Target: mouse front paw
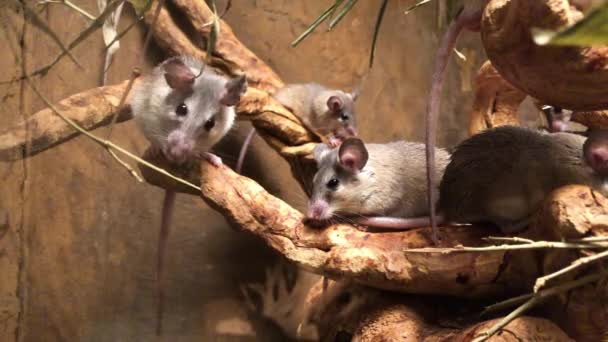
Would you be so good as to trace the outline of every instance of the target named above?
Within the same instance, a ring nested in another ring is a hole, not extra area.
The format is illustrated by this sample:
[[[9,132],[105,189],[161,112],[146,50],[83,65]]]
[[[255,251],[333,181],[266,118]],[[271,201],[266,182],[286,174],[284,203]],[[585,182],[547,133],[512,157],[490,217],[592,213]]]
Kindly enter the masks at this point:
[[[343,141],[344,140],[340,137],[334,136],[330,136],[328,140],[328,145],[333,148],[340,146]]]
[[[216,167],[219,167],[224,164],[223,163],[221,158],[214,154],[209,152],[204,152],[202,156],[211,164]]]

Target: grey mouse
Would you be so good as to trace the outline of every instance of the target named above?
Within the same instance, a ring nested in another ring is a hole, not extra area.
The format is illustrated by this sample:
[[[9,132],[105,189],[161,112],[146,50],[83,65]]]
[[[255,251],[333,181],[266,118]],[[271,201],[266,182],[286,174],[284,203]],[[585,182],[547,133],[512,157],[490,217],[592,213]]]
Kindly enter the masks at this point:
[[[234,106],[239,102],[241,95],[248,89],[245,75],[230,80],[217,74],[198,60],[185,56],[176,56],[168,59],[155,68],[150,74],[145,76],[134,85],[129,101],[134,117],[154,151],[162,154],[172,163],[179,164],[201,157],[206,158],[213,166],[218,166],[222,163],[221,159],[208,151],[233,127],[235,116]],[[164,258],[176,192],[166,189],[162,208],[157,257],[157,293],[158,299],[156,332],[159,337],[162,333],[162,319],[164,295],[163,286]]]
[[[377,227],[403,229],[429,224],[427,194],[425,161],[425,144],[401,141],[384,144],[364,144],[361,139],[352,137],[347,139],[337,148],[332,149],[324,144],[319,144],[313,152],[319,168],[313,179],[313,189],[305,219],[314,222],[323,222],[336,218],[351,217],[355,222]],[[449,160],[449,154],[444,149],[436,148],[437,178],[439,180]]]
[[[277,101],[289,109],[302,120],[303,124],[309,129],[327,140],[332,147],[338,146],[345,138],[357,135],[356,126],[356,118],[354,104],[358,96],[358,90],[348,93],[341,90],[331,89],[316,83],[305,83],[303,84],[290,84],[278,90],[273,96]],[[255,132],[253,127],[245,140],[241,149],[235,170],[240,173],[248,146]]]
[[[578,134],[564,133],[545,133],[523,127],[503,126],[474,135],[457,146],[446,169],[440,185],[439,208],[445,221],[462,223],[487,222],[496,224],[506,233],[516,232],[524,228],[545,197],[554,189],[569,184],[581,184],[590,186],[605,195],[608,195],[608,131],[594,131],[586,138]]]

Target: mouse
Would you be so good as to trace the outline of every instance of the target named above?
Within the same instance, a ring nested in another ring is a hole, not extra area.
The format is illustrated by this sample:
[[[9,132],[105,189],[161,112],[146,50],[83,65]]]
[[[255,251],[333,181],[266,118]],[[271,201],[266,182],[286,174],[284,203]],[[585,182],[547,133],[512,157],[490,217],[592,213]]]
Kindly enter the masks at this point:
[[[171,164],[180,165],[203,157],[216,167],[222,164],[222,159],[208,151],[232,128],[236,116],[234,107],[248,88],[245,74],[229,79],[217,73],[202,62],[188,56],[177,56],[167,59],[134,84],[129,101],[134,118],[144,135],[150,143],[153,153],[161,153]],[[164,261],[175,199],[175,190],[165,190],[161,214],[160,232],[158,242],[156,275],[157,291],[156,335],[162,335],[162,322],[164,295],[163,279],[164,271]]]
[[[314,149],[314,157],[319,168],[313,178],[313,187],[305,218],[309,222],[318,225],[336,219],[349,219],[355,223],[381,228],[398,229],[414,228],[429,224],[427,197],[425,159],[425,145],[421,143],[399,141],[382,144],[365,144],[360,138],[348,137],[337,149],[325,144],[318,144]],[[445,149],[437,148],[436,155],[437,161],[436,178],[440,179],[449,160],[449,154]],[[437,183],[432,191],[438,191]]]
[[[465,140],[454,149],[439,187],[439,199],[438,206],[444,220],[455,223],[465,223],[488,222],[498,226],[506,234],[516,233],[528,226],[531,216],[538,210],[544,199],[549,193],[559,187],[570,184],[578,184],[587,185],[605,195],[608,195],[608,131],[591,131],[586,139],[583,135],[562,132],[548,133],[528,128],[512,126],[501,126],[477,134]]]
[[[543,105],[541,108],[547,122],[547,128],[549,132],[567,132],[568,124],[570,120],[572,115],[572,111],[561,108],[562,107],[547,105]]]
[[[355,90],[350,93],[335,89],[330,89],[318,83],[302,83],[300,84],[290,84],[278,90],[274,95],[274,99],[290,110],[301,119],[303,124],[310,130],[322,137],[327,139],[331,146],[338,146],[345,138],[357,135],[354,105],[360,91]],[[240,174],[247,149],[256,131],[253,127],[245,139],[241,149],[235,170]]]

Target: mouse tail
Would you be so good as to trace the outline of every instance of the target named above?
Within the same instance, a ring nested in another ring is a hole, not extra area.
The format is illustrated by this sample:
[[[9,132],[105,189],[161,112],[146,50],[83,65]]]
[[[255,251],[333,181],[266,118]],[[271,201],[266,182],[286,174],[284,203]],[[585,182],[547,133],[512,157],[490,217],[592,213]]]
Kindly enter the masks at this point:
[[[359,218],[356,222],[360,224],[372,227],[396,230],[405,230],[417,228],[427,227],[431,226],[431,216],[426,216],[424,217],[403,218],[397,217],[373,217]],[[437,224],[441,224],[445,223],[443,216],[444,215],[438,214],[435,221]]]
[[[161,214],[161,223],[158,241],[157,257],[156,280],[157,290],[156,334],[158,336],[162,336],[164,301],[164,263],[168,238],[170,231],[170,226],[175,200],[176,191],[166,190],[164,197]]]
[[[238,174],[241,174],[241,172],[244,161],[247,151],[252,139],[255,135],[256,131],[255,127],[252,127],[249,132],[244,141],[241,147],[238,158],[235,170]]]
[[[470,14],[462,12],[455,18],[451,22],[441,40],[435,58],[430,90],[428,98],[426,115],[425,119],[426,123],[426,162],[427,182],[428,198],[430,218],[430,224],[433,230],[433,242],[438,243],[436,215],[436,196],[434,192],[436,181],[435,151],[437,124],[441,97],[445,74],[453,50],[459,35],[463,28],[469,28],[473,22],[479,23],[481,16],[481,10]]]

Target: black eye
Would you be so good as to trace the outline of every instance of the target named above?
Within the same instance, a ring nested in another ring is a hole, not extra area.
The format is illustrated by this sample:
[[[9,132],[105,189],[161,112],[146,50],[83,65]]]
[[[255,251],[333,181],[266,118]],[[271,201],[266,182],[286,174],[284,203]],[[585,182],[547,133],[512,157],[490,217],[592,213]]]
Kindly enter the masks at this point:
[[[211,130],[215,125],[215,118],[210,118],[205,122],[204,127],[207,131]]]
[[[339,180],[335,178],[333,178],[328,181],[326,185],[327,187],[328,188],[335,191],[339,184]]]
[[[183,103],[182,103],[177,106],[175,111],[178,116],[184,116],[188,114],[188,107]]]
[[[349,117],[347,114],[343,113],[342,112],[340,116],[341,120],[346,121],[350,118]]]

